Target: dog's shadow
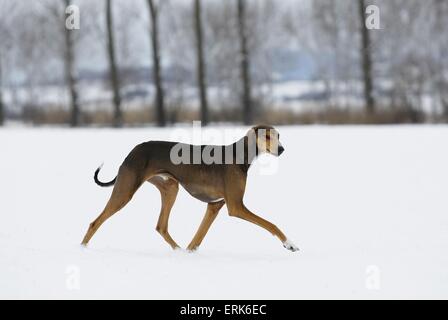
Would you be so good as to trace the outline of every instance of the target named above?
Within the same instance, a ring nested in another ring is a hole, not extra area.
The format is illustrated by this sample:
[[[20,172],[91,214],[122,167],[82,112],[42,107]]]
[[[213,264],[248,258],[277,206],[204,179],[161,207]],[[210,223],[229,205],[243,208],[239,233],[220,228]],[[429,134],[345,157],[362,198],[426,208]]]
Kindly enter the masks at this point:
[[[116,248],[106,247],[100,248],[82,247],[83,251],[91,253],[90,255],[115,257],[119,256],[123,257],[136,258],[164,260],[171,260],[173,259],[185,261],[212,262],[229,263],[242,262],[240,263],[255,262],[259,263],[262,262],[268,263],[270,262],[289,261],[298,257],[298,255],[291,254],[288,252],[279,252],[278,254],[257,252],[233,252],[212,250],[212,251],[205,250],[190,252],[185,249],[167,250],[166,252],[160,251],[155,252],[139,250]]]

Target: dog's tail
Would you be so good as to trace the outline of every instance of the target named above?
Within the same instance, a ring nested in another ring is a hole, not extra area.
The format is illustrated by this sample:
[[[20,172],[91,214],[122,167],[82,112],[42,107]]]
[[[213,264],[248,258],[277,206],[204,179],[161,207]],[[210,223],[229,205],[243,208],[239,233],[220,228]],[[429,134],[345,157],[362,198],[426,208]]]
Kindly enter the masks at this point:
[[[115,184],[117,176],[112,181],[108,182],[102,182],[98,179],[98,175],[103,165],[102,163],[96,170],[94,174],[94,180],[96,184],[102,187],[107,187],[111,186]]]

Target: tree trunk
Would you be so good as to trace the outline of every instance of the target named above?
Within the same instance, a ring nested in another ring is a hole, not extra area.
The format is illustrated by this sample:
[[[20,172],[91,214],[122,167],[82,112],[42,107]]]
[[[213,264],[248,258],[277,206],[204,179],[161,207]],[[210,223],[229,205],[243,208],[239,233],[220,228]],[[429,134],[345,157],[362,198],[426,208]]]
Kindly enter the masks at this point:
[[[448,123],[448,84],[447,80],[444,76],[445,71],[448,70],[448,65],[446,59],[442,58],[446,55],[447,47],[443,45],[442,38],[448,22],[448,2],[441,0],[435,2],[434,10],[436,11],[435,18],[435,32],[439,35],[437,43],[438,43],[438,57],[436,61],[436,68],[438,69],[437,84],[437,94],[439,98],[442,115],[441,116],[444,121]],[[433,118],[435,122],[439,117],[440,119],[439,112],[437,106],[433,109]]]
[[[197,72],[199,93],[200,99],[201,117],[202,125],[205,126],[207,125],[209,120],[208,109],[207,91],[206,80],[206,67],[204,59],[203,43],[203,39],[201,11],[201,0],[195,0],[195,18],[194,16],[195,24],[196,41],[197,49]]]
[[[4,108],[3,95],[3,91],[2,72],[2,56],[0,51],[0,125],[1,127],[4,123]]]
[[[113,125],[116,127],[121,127],[123,124],[123,118],[122,116],[121,105],[120,86],[118,72],[116,62],[115,49],[114,44],[113,21],[111,2],[111,0],[106,0],[106,12],[107,34],[108,39],[107,44],[108,51],[110,70],[110,78],[113,92],[114,114]]]
[[[161,127],[166,126],[166,121],[164,103],[164,94],[163,90],[160,63],[159,43],[158,20],[158,12],[153,0],[148,0],[148,4],[151,20],[151,31],[150,29],[152,47],[153,51],[153,81],[155,86],[156,92],[155,103],[156,109],[157,125]]]
[[[74,48],[73,31],[65,28],[65,67],[65,73],[66,85],[68,86],[70,97],[70,105],[71,113],[70,122],[70,126],[75,127],[79,126],[80,120],[80,111],[78,98],[78,94],[76,86],[75,65]],[[65,4],[67,8],[71,4],[71,0],[65,0]]]
[[[365,12],[365,8],[366,8],[364,0],[359,0],[359,13],[361,33],[361,60],[363,77],[364,89],[364,97],[365,105],[366,109],[369,114],[373,114],[375,111],[375,103],[373,95],[372,63],[371,52],[371,43],[370,34],[365,22],[366,17]]]
[[[251,96],[251,88],[250,65],[250,56],[248,48],[247,33],[245,19],[246,21],[245,4],[245,0],[238,0],[238,29],[239,33],[240,45],[241,78],[243,89],[242,97],[243,113],[243,121],[245,125],[250,125],[253,121],[253,114]]]

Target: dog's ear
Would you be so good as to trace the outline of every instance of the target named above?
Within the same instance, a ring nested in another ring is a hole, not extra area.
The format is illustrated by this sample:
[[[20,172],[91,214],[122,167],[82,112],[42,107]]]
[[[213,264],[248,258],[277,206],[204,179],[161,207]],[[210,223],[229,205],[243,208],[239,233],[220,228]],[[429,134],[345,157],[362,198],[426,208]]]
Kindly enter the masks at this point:
[[[269,130],[275,130],[273,126],[264,124],[259,124],[254,126],[249,130],[254,130],[256,132],[261,129],[268,131]]]
[[[258,127],[256,131],[256,142],[258,150],[258,153],[263,153],[270,152],[271,129],[268,127],[262,126],[264,127]]]
[[[268,152],[268,146],[269,142],[268,139],[268,135],[264,134],[261,134],[257,135],[257,147],[260,153]]]
[[[253,134],[257,137],[260,135],[268,135],[269,137],[269,132],[274,131],[275,131],[274,127],[269,125],[260,124],[260,125],[253,126],[247,133],[246,136],[249,136]]]

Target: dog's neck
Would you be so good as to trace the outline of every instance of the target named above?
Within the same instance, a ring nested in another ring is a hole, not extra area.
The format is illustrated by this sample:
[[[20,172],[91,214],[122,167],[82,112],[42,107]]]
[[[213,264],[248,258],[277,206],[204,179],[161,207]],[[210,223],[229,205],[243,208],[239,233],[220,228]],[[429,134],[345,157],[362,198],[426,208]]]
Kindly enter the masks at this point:
[[[243,170],[247,172],[253,162],[257,158],[258,152],[258,148],[256,144],[251,148],[249,148],[249,140],[248,136],[245,136],[240,139],[234,143],[228,146],[233,149],[233,159],[235,164],[239,164]]]

